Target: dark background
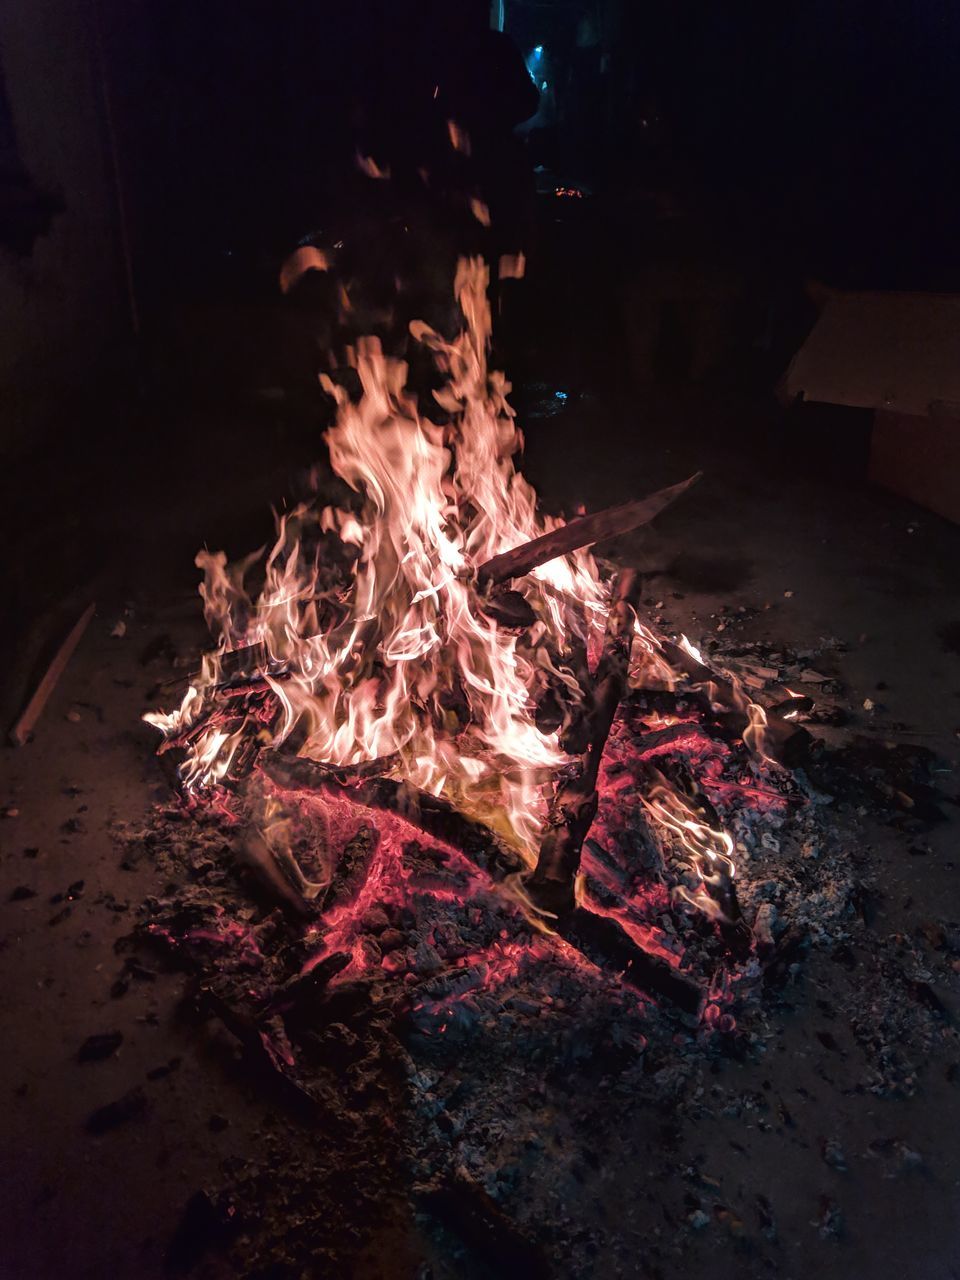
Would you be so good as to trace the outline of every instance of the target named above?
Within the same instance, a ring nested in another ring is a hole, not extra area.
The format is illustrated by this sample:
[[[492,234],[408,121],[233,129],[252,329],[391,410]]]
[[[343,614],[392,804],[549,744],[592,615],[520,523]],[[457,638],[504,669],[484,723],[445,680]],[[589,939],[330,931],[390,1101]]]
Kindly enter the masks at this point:
[[[643,444],[666,403],[686,431],[708,430],[720,404],[743,425],[725,435],[725,450],[746,463],[757,443],[747,424],[762,416],[768,436],[779,378],[816,317],[824,288],[950,290],[960,287],[957,172],[960,10],[943,0],[907,5],[888,0],[725,3],[703,0],[504,0],[505,33],[521,78],[524,58],[546,85],[536,115],[513,133],[504,121],[505,81],[481,52],[487,5],[460,0],[238,0],[44,0],[0,17],[0,306],[5,311],[0,356],[0,450],[4,463],[5,598],[23,623],[85,582],[143,520],[144,505],[182,487],[223,494],[240,468],[294,470],[322,452],[317,429],[328,411],[315,381],[332,334],[329,295],[282,298],[276,282],[280,263],[303,238],[345,243],[351,279],[367,279],[372,309],[397,273],[417,282],[416,305],[441,318],[456,252],[525,248],[529,272],[498,314],[497,355],[517,384],[514,400],[527,411],[545,386],[629,405],[608,453]],[[830,469],[862,478],[867,422],[836,432],[809,419],[797,466],[831,442]],[[463,110],[486,141],[471,164],[453,164],[444,121]],[[494,228],[483,234],[464,210],[474,187],[495,207]],[[355,164],[358,149],[391,164],[390,184],[364,178]],[[208,534],[199,521],[183,526],[184,542]],[[435,175],[428,192],[415,175],[422,163]]]
[[[960,13],[943,0],[908,6],[888,0],[775,4],[506,2],[505,29],[525,56],[539,44],[556,104],[554,122],[527,138],[531,161],[542,160],[567,182],[589,183],[597,199],[618,203],[666,189],[714,225],[745,255],[763,244],[786,265],[853,287],[956,288],[956,168],[960,91]],[[414,107],[411,81],[449,63],[453,1],[432,5],[410,3],[224,4],[152,3],[128,36],[138,44],[137,59],[117,69],[123,90],[120,114],[141,258],[181,262],[243,246],[277,251],[330,215],[353,158],[360,102],[374,121],[422,142],[425,124]]]
[[[557,221],[577,216],[565,254],[588,266],[599,303],[618,308],[626,270],[657,257],[734,270],[750,303],[735,336],[747,349],[761,336],[783,356],[793,348],[796,318],[770,323],[770,309],[791,313],[808,278],[850,288],[955,289],[960,271],[956,226],[960,13],[944,0],[909,6],[886,0],[767,5],[607,0],[505,0],[505,31],[525,58],[542,46],[535,79],[548,82],[539,114],[518,135],[528,173],[539,165],[539,236],[527,247],[549,253]],[[98,350],[141,376],[166,338],[171,311],[188,300],[276,299],[276,270],[285,253],[310,231],[338,232],[364,217],[375,227],[381,194],[357,181],[357,145],[415,162],[436,160],[442,105],[432,112],[422,90],[433,78],[474,79],[474,102],[483,99],[483,65],[468,21],[488,6],[464,0],[359,0],[354,4],[161,0],[86,0],[72,7],[50,0],[3,30],[5,98],[0,104],[0,249],[24,272],[44,240],[81,213],[96,223],[101,268],[112,266],[117,297],[101,296],[100,314],[114,321]],[[589,192],[590,211],[549,208],[553,185],[579,186]],[[43,136],[74,129],[80,142],[69,165],[44,146]],[[55,75],[45,76],[33,53],[43,44]],[[501,86],[489,83],[489,111],[496,112]],[[74,254],[62,263],[65,275],[80,269]],[[54,286],[42,306],[63,306]],[[15,388],[24,380],[19,367],[5,378]]]

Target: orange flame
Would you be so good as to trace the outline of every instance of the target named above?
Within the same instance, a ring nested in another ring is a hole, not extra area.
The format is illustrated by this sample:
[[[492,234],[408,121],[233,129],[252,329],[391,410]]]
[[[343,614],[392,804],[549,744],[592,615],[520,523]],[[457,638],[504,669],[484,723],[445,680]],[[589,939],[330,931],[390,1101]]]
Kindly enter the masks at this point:
[[[337,400],[337,420],[326,436],[333,471],[363,498],[359,511],[303,505],[278,518],[277,538],[265,561],[265,583],[254,600],[244,582],[259,555],[231,567],[222,552],[197,556],[205,615],[221,642],[176,712],[145,717],[168,736],[200,723],[217,691],[223,653],[258,644],[265,654],[264,677],[283,710],[272,740],[281,744],[296,728],[306,741],[300,753],[342,767],[398,753],[398,771],[416,787],[448,798],[486,821],[530,858],[537,848],[544,812],[543,784],[566,758],[553,737],[536,729],[531,696],[538,668],[574,640],[595,641],[605,615],[606,595],[590,553],[582,552],[542,565],[520,585],[538,620],[525,646],[488,616],[473,567],[558,525],[537,511],[536,494],[514,465],[523,440],[506,399],[509,384],[486,364],[490,333],[487,269],[479,259],[460,263],[455,287],[466,323],[461,335],[449,342],[423,324],[411,325],[414,336],[430,348],[448,380],[437,399],[451,420],[442,427],[422,417],[405,387],[407,366],[384,355],[376,339],[361,339],[354,358],[362,392],[357,403],[327,380],[324,386]],[[242,733],[204,724],[188,749],[181,776],[188,789],[210,787],[227,776]],[[321,556],[306,549],[331,530],[356,556],[347,589],[325,589]],[[324,630],[326,615],[343,619]]]

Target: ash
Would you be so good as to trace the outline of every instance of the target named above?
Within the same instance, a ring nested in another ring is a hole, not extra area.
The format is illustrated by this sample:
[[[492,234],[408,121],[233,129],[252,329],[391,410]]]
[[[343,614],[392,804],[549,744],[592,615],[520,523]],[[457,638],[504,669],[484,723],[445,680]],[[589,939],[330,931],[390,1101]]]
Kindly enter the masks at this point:
[[[711,1232],[730,1244],[719,1274],[764,1274],[776,1268],[778,1208],[762,1194],[747,1198],[734,1173],[721,1178],[679,1158],[681,1128],[729,1125],[731,1149],[746,1151],[747,1134],[796,1130],[789,1102],[770,1083],[739,1089],[731,1065],[773,1075],[800,1008],[816,1006],[818,1075],[841,1094],[906,1100],[921,1087],[926,1063],[956,1038],[935,986],[956,969],[960,935],[938,925],[935,939],[885,935],[873,927],[880,896],[870,855],[871,833],[881,824],[917,843],[938,813],[933,757],[926,751],[855,739],[836,749],[819,740],[801,770],[756,766],[743,750],[713,735],[681,697],[668,707],[681,729],[662,730],[664,700],[648,692],[627,700],[612,736],[602,777],[600,811],[584,853],[583,897],[594,909],[617,915],[646,948],[668,959],[709,993],[703,1016],[695,1020],[630,988],[528,918],[520,903],[456,848],[429,838],[398,816],[371,812],[347,800],[303,802],[295,832],[306,870],[326,886],[308,909],[241,850],[231,809],[159,806],[145,829],[116,828],[123,860],[151,859],[169,883],[166,893],[143,902],[134,931],[120,945],[124,977],[151,953],[187,973],[183,1014],[220,1055],[222,1069],[240,1076],[262,1095],[266,1128],[259,1158],[236,1161],[192,1210],[214,1224],[244,1275],[354,1274],[377,1221],[414,1222],[424,1257],[419,1275],[665,1275]],[[676,896],[684,866],[646,822],[636,794],[649,763],[695,780],[735,840],[739,901],[751,936],[739,953],[723,930]],[[756,686],[801,686],[816,654],[739,644],[732,629],[710,655]],[[829,1176],[810,1218],[821,1240],[843,1239],[843,1210]],[[899,1176],[923,1157],[899,1138],[888,1137],[867,1154]],[[843,721],[842,686],[820,679],[810,728]],[[823,1169],[843,1173],[848,1157],[835,1137],[819,1135]],[[623,1185],[621,1168],[647,1170],[643,1185]],[[310,851],[325,843],[336,850],[326,861]]]

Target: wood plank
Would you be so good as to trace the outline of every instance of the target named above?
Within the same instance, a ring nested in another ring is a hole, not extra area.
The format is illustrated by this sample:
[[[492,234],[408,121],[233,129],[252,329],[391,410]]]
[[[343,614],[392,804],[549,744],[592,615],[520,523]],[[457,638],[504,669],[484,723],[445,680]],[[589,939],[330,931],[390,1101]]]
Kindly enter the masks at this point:
[[[14,746],[22,746],[26,744],[49,698],[56,686],[95,612],[96,603],[90,603],[60,646],[38,684],[25,709],[12,728],[9,737]]]

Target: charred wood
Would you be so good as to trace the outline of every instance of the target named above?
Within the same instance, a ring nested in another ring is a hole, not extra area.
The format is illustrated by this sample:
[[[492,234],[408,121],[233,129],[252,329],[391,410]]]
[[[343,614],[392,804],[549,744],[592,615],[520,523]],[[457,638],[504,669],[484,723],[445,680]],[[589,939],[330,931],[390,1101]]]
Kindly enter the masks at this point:
[[[663,489],[645,498],[576,519],[559,528],[492,558],[479,566],[477,572],[480,585],[501,583],[524,576],[540,565],[605,539],[624,534],[648,523],[669,506],[698,480],[703,473],[699,472],[682,482]]]
[[[485,1262],[505,1275],[521,1275],[531,1280],[546,1280],[554,1272],[540,1249],[522,1233],[485,1191],[461,1169],[437,1186],[424,1189],[420,1198],[427,1210],[444,1226],[451,1230]]]
[[[278,785],[286,789],[330,790],[343,793],[360,805],[397,814],[425,832],[458,848],[498,880],[517,873],[523,868],[522,859],[493,832],[482,824],[464,816],[443,798],[430,795],[407,784],[383,777],[353,780],[341,776],[329,767],[301,757],[289,757],[281,751],[274,750],[262,753],[261,764],[268,776]]]
[[[275,750],[261,755],[261,764],[272,780],[282,787],[293,789],[330,790],[347,795],[358,804],[395,813],[434,837],[454,845],[498,882],[516,875],[524,868],[523,860],[494,833],[481,824],[463,816],[446,801],[385,778],[350,784],[341,783],[323,766],[301,758],[290,758]],[[665,962],[644,952],[615,920],[598,916],[583,908],[574,908],[554,924],[558,934],[598,964],[613,967],[627,983],[655,997],[670,1000],[686,1013],[696,1014],[701,1002],[701,992],[694,983],[673,971]]]
[[[603,653],[597,669],[588,728],[589,745],[577,776],[559,786],[550,809],[536,867],[528,882],[528,889],[534,902],[543,909],[556,914],[571,910],[574,905],[574,888],[583,844],[596,815],[599,802],[597,784],[603,751],[621,699],[626,689],[636,603],[640,588],[639,574],[625,570],[618,577],[607,625]]]
[[[330,881],[323,896],[323,910],[336,906],[342,906],[354,901],[362,889],[381,838],[377,829],[372,823],[364,823],[337,853]]]
[[[619,973],[624,983],[655,997],[667,999],[683,1012],[694,1017],[698,1015],[703,1001],[703,993],[696,983],[663,960],[646,952],[635,943],[617,921],[610,917],[599,915],[583,907],[577,907],[561,915],[554,926],[561,937],[601,968]]]
[[[293,1008],[310,1008],[322,999],[330,982],[351,963],[351,954],[342,952],[335,952],[325,957],[306,973],[299,975],[270,996],[264,1008],[264,1013],[268,1015],[276,1011],[285,1015]]]
[[[768,717],[786,718],[791,715],[802,714],[807,714],[814,709],[814,699],[807,695],[793,695],[768,709]]]
[[[696,658],[684,648],[663,638],[659,643],[664,656],[673,668],[684,672],[693,685],[704,686],[711,704],[718,704],[722,708],[721,721],[732,732],[741,738],[751,723],[747,707],[748,699],[734,687],[732,682]],[[797,766],[807,757],[812,739],[808,731],[798,724],[784,720],[774,710],[766,710],[766,723],[763,734],[763,753],[786,767]]]
[[[245,1061],[251,1073],[267,1082],[290,1107],[306,1120],[315,1123],[320,1120],[321,1110],[318,1099],[293,1076],[285,1065],[276,1047],[272,1044],[269,1032],[258,1022],[234,1007],[209,987],[200,987],[196,1000],[197,1011],[201,1014],[216,1016],[227,1030],[240,1043]]]

